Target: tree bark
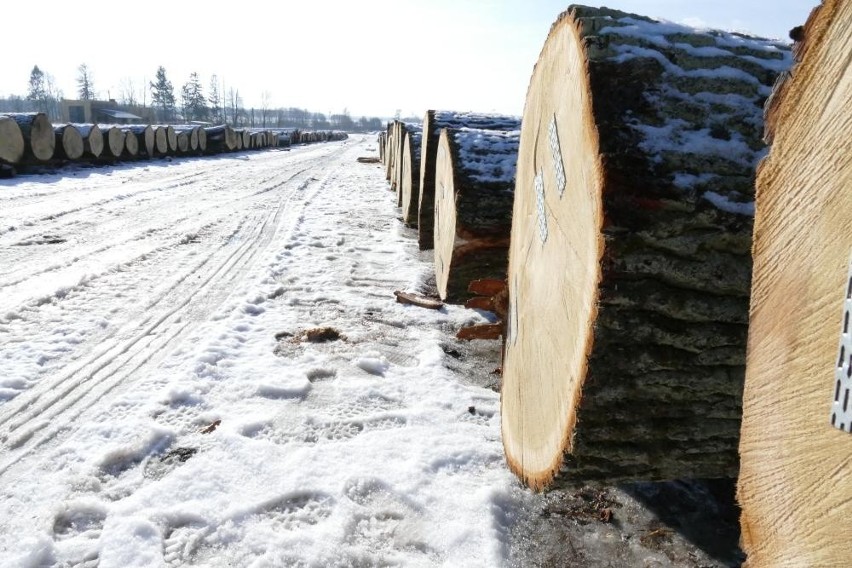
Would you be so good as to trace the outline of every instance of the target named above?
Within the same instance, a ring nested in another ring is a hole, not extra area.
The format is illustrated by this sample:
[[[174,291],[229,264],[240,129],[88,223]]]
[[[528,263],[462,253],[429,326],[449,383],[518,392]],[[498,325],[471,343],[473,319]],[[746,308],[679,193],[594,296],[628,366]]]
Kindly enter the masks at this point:
[[[56,141],[53,126],[44,113],[4,113],[4,115],[16,121],[25,143],[24,160],[44,162],[50,160],[54,154]]]
[[[104,141],[103,136],[100,130],[96,125],[90,124],[75,124],[75,126],[83,138],[84,142],[84,148],[85,154],[92,158],[97,159],[102,155],[104,148]]]
[[[19,126],[17,122],[14,118],[0,114],[0,162],[14,165],[20,162],[24,155],[25,151],[25,142]]]
[[[737,496],[742,508],[742,546],[748,557],[747,566],[847,566],[850,560],[848,522],[852,515],[850,391],[852,387],[852,219],[852,158],[849,135],[852,66],[848,58],[849,24],[852,19],[852,4],[838,0],[826,0],[811,13],[803,32],[804,40],[793,46],[798,62],[790,75],[778,84],[767,106],[767,138],[773,141],[771,151],[758,170],[750,325],[740,447],[741,465]]]
[[[791,65],[788,45],[721,32],[703,32],[613,10],[576,7],[562,14],[549,33],[530,82],[521,132],[508,278],[510,300],[502,392],[502,433],[507,462],[524,483],[537,489],[594,481],[661,480],[694,477],[736,477],[750,288],[753,172],[761,153],[762,104],[776,76]]]
[[[156,145],[155,130],[149,125],[129,125],[125,128],[132,133],[136,137],[139,154],[142,154],[150,158],[154,156]]]
[[[77,160],[81,158],[85,150],[83,138],[79,131],[71,124],[54,125],[55,143],[55,148],[54,157],[59,159],[72,160]]]
[[[505,279],[508,262],[508,251],[519,137],[519,131],[506,131],[444,128],[440,134],[436,158],[435,183],[436,188],[434,241],[436,282],[440,297],[450,302],[463,303],[472,296],[468,289],[471,281],[483,279]]]
[[[103,125],[98,125],[104,140],[104,151],[101,157],[113,159],[121,157],[125,147],[125,136],[121,129],[115,126]]]
[[[417,227],[417,208],[419,200],[420,164],[420,155],[422,136],[422,130],[412,127],[406,134],[403,142],[402,161],[401,200],[403,222],[408,226]]]
[[[520,118],[503,115],[429,110],[424,117],[422,128],[421,161],[420,170],[420,192],[418,204],[418,244],[421,250],[433,249],[434,245],[435,164],[437,153],[438,140],[441,128],[462,128],[466,127],[490,130],[516,130],[520,128]]]

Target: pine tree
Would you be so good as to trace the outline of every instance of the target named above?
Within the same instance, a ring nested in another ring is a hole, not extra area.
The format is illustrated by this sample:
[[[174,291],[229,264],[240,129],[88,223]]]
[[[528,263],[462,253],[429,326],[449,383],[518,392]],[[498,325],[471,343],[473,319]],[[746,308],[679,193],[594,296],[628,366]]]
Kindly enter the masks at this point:
[[[221,103],[222,103],[219,91],[218,79],[215,74],[211,76],[210,85],[210,93],[207,100],[209,103],[210,117],[216,124],[223,122],[222,117]]]
[[[28,100],[35,101],[44,101],[46,97],[45,79],[44,74],[36,64],[32,70],[30,76],[27,97]]]
[[[191,73],[189,81],[183,86],[181,92],[182,104],[184,112],[184,119],[187,121],[201,121],[207,118],[207,110],[206,100],[203,94],[199,78],[196,72]]]
[[[78,94],[80,100],[93,100],[95,97],[94,88],[91,71],[85,62],[78,67],[78,78],[77,76]]]
[[[168,121],[172,120],[176,105],[174,91],[172,83],[167,79],[165,70],[163,66],[159,66],[156,72],[155,81],[150,83],[152,98],[152,105],[161,109],[163,120]]]

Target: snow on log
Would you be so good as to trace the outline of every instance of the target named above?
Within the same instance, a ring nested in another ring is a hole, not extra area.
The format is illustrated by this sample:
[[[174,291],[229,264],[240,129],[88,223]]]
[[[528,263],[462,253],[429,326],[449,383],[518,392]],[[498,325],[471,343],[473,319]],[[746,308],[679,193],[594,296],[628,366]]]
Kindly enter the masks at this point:
[[[11,164],[16,164],[20,162],[25,152],[25,142],[19,126],[17,122],[14,118],[0,114],[0,162]]]
[[[35,161],[46,161],[51,159],[54,154],[56,141],[53,126],[44,113],[4,113],[4,115],[16,121],[25,143],[24,159]]]
[[[167,155],[169,152],[169,141],[168,127],[163,125],[159,126],[152,126],[155,134],[155,150],[158,155]]]
[[[417,208],[419,200],[420,164],[420,155],[422,136],[422,130],[418,127],[413,127],[408,130],[403,141],[401,186],[400,187],[402,214],[403,222],[409,226],[416,226],[417,220]]]
[[[208,152],[215,153],[233,151],[237,149],[237,134],[230,126],[226,125],[217,126],[205,128],[208,148]]]
[[[136,137],[139,154],[141,154],[149,158],[154,156],[156,144],[155,131],[150,125],[128,125],[123,128],[132,133]]]
[[[826,0],[810,14],[801,41],[793,47],[798,61],[791,74],[778,84],[767,106],[767,139],[772,141],[771,151],[758,170],[750,324],[740,447],[741,465],[737,496],[741,507],[742,546],[747,555],[747,566],[848,566],[850,562],[849,520],[852,516],[852,327],[852,154],[849,137],[852,65],[848,56],[849,24],[852,20],[852,4],[838,0]]]
[[[139,155],[139,141],[135,134],[129,128],[120,128],[123,134],[124,144],[124,156],[136,159]]]
[[[81,158],[85,151],[83,138],[79,131],[72,124],[63,124],[59,125],[54,125],[55,145],[54,157],[59,159],[72,160],[77,160]]]
[[[482,279],[505,279],[508,262],[508,251],[519,137],[519,131],[501,131],[464,128],[458,129],[444,128],[440,135],[436,155],[435,188],[435,221],[434,240],[436,283],[441,299],[461,304],[471,296],[467,289],[472,281]]]
[[[102,155],[104,148],[104,140],[101,131],[96,125],[90,124],[73,124],[83,137],[85,154],[89,157],[94,158],[98,158]]]
[[[441,128],[469,128],[510,131],[520,129],[520,118],[506,115],[427,110],[422,125],[422,134],[418,213],[418,245],[421,250],[431,249],[434,245],[434,234],[435,169],[438,141]]]
[[[754,168],[762,152],[762,104],[777,76],[790,67],[789,46],[739,34],[698,30],[612,10],[576,6],[563,13],[550,30],[529,84],[521,132],[508,277],[510,303],[503,374],[502,428],[505,453],[511,469],[528,485],[537,488],[593,481],[658,480],[692,477],[736,477],[750,289]]]
[[[101,157],[108,158],[119,158],[123,153],[125,146],[125,135],[119,127],[107,125],[98,125],[104,140],[104,151]]]

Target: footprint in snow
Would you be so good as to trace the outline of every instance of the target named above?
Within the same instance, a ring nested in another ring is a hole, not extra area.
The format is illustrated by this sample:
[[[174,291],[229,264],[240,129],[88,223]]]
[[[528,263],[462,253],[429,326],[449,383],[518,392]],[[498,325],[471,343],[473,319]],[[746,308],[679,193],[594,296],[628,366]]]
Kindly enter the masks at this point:
[[[54,540],[57,544],[56,549],[56,555],[60,565],[82,568],[98,567],[99,559],[98,541],[101,535],[107,515],[106,507],[100,504],[91,503],[87,504],[79,503],[66,504],[64,509],[55,516],[52,528]]]

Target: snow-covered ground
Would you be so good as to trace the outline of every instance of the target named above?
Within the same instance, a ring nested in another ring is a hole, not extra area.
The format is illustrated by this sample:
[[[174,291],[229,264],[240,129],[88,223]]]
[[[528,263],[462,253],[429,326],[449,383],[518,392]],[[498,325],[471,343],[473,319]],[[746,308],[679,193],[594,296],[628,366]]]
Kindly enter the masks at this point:
[[[421,290],[431,270],[399,222],[380,167],[355,162],[360,155],[377,155],[373,137],[356,137],[347,142],[223,157],[152,163],[21,178],[0,183],[0,566],[332,566],[336,565],[495,566],[505,563],[512,521],[526,497],[504,466],[499,435],[499,394],[467,382],[448,366],[444,339],[462,324],[486,321],[482,314],[452,306],[436,311],[394,303],[394,289]],[[330,325],[341,337],[328,342],[311,342],[304,331]]]

